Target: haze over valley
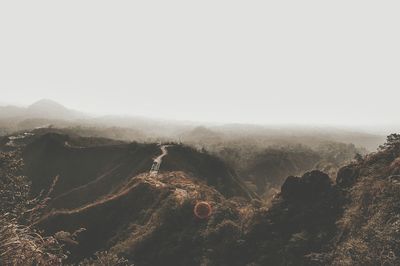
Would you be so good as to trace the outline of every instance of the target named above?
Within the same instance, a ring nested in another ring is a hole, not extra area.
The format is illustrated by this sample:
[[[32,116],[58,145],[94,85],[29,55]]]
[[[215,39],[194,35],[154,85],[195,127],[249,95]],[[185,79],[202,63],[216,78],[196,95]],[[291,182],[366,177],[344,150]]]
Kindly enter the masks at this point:
[[[0,9],[0,266],[266,266],[352,266],[400,266],[400,120],[398,115],[400,79],[399,3],[392,1],[194,1],[74,1],[1,1]]]

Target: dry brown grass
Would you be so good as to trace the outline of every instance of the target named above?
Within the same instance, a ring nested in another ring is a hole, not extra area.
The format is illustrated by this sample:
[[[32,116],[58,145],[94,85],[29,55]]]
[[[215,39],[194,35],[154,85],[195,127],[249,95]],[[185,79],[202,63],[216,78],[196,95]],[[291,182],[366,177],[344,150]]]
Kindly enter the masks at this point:
[[[28,226],[21,225],[14,219],[8,219],[7,215],[4,215],[0,220],[0,265],[61,265],[65,256],[62,251],[61,246],[54,237],[43,237],[37,232]]]
[[[342,233],[334,253],[333,265],[400,265],[400,206],[400,185],[393,184],[386,179],[379,180],[368,176],[358,183],[351,191],[351,201],[342,218],[339,220],[338,225]]]
[[[91,259],[86,259],[79,263],[78,266],[133,266],[135,265],[129,263],[126,259],[119,257],[115,254],[111,252],[104,251],[102,252],[97,252],[95,253],[95,257]]]
[[[30,184],[26,178],[20,175],[22,166],[22,161],[18,152],[0,152],[0,217],[0,265],[61,265],[63,259],[66,257],[62,249],[62,245],[53,237],[43,237],[40,233],[29,226],[49,199],[49,196],[53,187],[51,187],[45,197],[38,197],[34,199],[29,199],[29,192]]]

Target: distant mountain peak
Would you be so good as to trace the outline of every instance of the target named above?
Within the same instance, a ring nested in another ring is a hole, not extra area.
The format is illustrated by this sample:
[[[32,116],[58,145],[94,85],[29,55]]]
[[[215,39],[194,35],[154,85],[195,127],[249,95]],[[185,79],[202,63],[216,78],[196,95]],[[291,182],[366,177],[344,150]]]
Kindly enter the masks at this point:
[[[56,108],[65,110],[68,109],[59,103],[55,101],[48,99],[42,99],[36,102],[35,102],[28,107],[30,109],[39,109]]]
[[[28,106],[27,111],[29,112],[29,116],[34,117],[46,118],[51,119],[58,119],[69,120],[84,117],[82,113],[68,108],[57,102],[53,100],[47,99],[42,99]]]

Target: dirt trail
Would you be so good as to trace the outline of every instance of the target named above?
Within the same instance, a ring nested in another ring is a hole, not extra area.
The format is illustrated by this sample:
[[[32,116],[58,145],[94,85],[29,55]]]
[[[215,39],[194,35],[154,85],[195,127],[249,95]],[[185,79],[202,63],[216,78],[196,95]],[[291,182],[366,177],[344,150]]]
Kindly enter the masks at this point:
[[[153,164],[150,170],[150,174],[151,176],[155,176],[157,175],[162,162],[163,157],[167,155],[168,153],[167,147],[172,146],[170,145],[161,145],[160,150],[161,148],[162,153],[158,157],[153,160]]]
[[[17,147],[21,145],[17,143],[19,142],[19,141],[24,139],[29,136],[33,136],[35,134],[28,132],[24,132],[24,133],[16,135],[13,135],[8,137],[9,141],[4,145],[12,147]]]

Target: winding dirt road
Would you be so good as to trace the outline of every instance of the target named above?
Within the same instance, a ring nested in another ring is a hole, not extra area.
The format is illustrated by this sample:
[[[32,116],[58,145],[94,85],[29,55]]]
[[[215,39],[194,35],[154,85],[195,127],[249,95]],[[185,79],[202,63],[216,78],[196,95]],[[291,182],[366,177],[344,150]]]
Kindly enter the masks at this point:
[[[158,157],[153,160],[153,164],[150,170],[150,174],[151,176],[155,176],[157,175],[162,162],[163,157],[167,155],[168,153],[167,147],[172,146],[170,145],[161,145],[160,148],[162,152]]]

